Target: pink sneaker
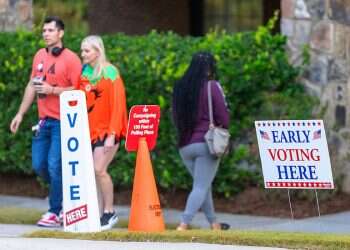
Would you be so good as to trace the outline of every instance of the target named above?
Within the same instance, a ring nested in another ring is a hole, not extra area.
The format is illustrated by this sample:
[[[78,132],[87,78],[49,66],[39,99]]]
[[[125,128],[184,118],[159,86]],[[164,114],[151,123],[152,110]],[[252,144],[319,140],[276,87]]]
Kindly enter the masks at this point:
[[[37,223],[38,226],[45,227],[60,227],[61,225],[61,223],[59,217],[54,213],[48,212],[47,211]]]

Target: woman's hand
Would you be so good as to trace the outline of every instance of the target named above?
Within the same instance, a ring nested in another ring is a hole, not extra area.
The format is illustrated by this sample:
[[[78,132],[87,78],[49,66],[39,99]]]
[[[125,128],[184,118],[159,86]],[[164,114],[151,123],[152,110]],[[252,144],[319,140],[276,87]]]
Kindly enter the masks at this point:
[[[110,135],[109,134],[105,141],[104,146],[104,152],[109,152],[115,145],[115,135],[113,134]]]

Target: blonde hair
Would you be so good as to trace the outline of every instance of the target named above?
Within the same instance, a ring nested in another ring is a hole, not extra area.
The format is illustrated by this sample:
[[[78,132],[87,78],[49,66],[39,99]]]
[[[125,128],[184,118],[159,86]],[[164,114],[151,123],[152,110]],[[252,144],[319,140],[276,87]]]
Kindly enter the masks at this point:
[[[94,67],[93,76],[92,74],[93,79],[97,79],[101,77],[102,76],[104,67],[109,63],[106,56],[105,51],[104,45],[103,41],[101,37],[96,35],[90,35],[83,39],[82,44],[86,44],[86,45],[90,46],[98,52],[99,52],[96,63]]]

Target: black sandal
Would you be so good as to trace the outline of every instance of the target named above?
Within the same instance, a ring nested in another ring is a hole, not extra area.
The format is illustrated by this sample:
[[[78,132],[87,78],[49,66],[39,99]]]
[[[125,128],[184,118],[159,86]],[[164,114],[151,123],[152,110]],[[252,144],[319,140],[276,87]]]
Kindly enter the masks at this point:
[[[219,223],[221,228],[221,230],[226,230],[230,229],[230,225],[226,223]]]

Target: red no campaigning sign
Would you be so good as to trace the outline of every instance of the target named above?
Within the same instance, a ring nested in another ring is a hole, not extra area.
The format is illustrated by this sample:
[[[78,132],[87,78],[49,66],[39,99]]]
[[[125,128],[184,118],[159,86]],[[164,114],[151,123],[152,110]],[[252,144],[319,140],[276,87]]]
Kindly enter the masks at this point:
[[[160,107],[157,105],[136,105],[131,108],[129,115],[129,119],[128,128],[125,147],[127,151],[137,151],[139,139],[143,137],[146,139],[149,150],[153,150],[156,144],[157,137],[158,133],[158,129],[160,117]]]

